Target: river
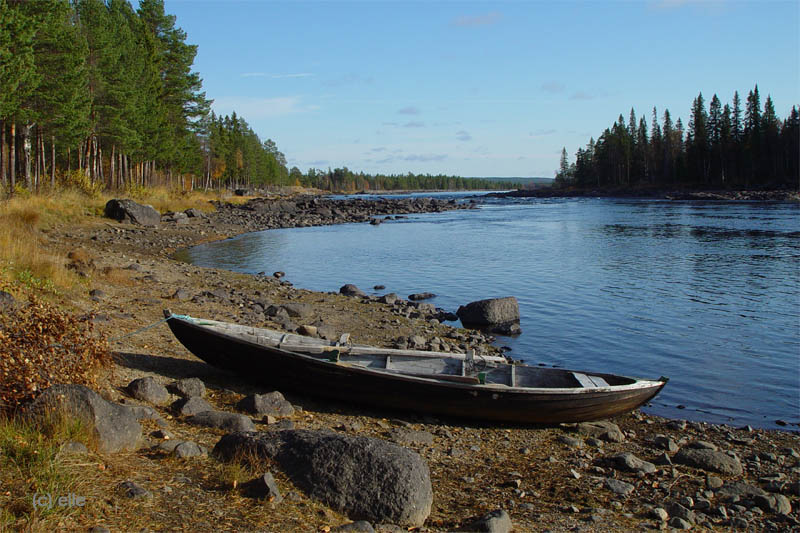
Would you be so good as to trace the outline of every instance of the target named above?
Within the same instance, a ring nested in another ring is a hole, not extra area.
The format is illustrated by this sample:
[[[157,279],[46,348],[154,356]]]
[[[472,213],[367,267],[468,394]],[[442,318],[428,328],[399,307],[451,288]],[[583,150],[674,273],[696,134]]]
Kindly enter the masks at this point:
[[[249,273],[283,271],[296,286],[319,291],[334,291],[347,282],[369,291],[378,284],[402,297],[424,290],[438,295],[431,303],[451,311],[472,300],[515,295],[520,303],[522,335],[514,338],[498,337],[497,344],[511,347],[511,356],[535,364],[656,378],[665,374],[671,382],[645,411],[668,417],[768,428],[800,424],[800,208],[798,204],[599,199],[480,199],[478,210],[415,215],[377,225],[355,224],[262,231],[192,248],[182,256],[195,264]]]

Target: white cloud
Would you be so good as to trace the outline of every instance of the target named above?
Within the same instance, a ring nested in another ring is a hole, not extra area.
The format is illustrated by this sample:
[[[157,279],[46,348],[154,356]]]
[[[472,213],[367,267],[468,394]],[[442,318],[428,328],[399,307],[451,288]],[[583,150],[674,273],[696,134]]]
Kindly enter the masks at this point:
[[[315,75],[312,73],[291,73],[289,74],[276,74],[271,76],[272,79],[277,79],[298,78],[312,77]]]
[[[414,121],[407,123],[403,125],[403,127],[408,128],[421,128],[425,126],[424,122]]]
[[[242,73],[241,76],[246,78],[251,77],[263,77],[267,76],[267,73],[261,72],[248,72],[246,73]]]
[[[218,98],[214,101],[213,108],[219,114],[229,114],[233,111],[251,121],[255,119],[303,113],[319,109],[317,105],[303,104],[301,96],[285,96],[287,97],[264,98],[242,97],[226,97]]]
[[[413,106],[408,106],[410,107],[405,107],[399,110],[398,109],[398,114],[412,115],[416,115],[420,114],[420,110],[417,108]]]
[[[468,141],[473,140],[471,136],[468,132],[464,130],[459,130],[461,131],[456,132],[456,139],[460,141]]]

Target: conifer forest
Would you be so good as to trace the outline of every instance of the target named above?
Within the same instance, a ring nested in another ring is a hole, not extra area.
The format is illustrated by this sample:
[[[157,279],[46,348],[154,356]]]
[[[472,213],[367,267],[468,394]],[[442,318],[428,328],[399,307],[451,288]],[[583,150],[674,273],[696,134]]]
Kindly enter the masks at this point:
[[[766,189],[798,188],[800,177],[797,158],[800,154],[800,114],[797,106],[793,106],[787,118],[782,120],[778,117],[771,96],[767,96],[762,107],[758,85],[748,92],[744,105],[736,91],[731,102],[723,104],[715,93],[707,108],[702,92],[692,102],[688,127],[684,126],[680,118],[674,122],[668,108],[660,118],[657,109],[653,108],[649,128],[645,117],[636,118],[636,112],[631,109],[628,121],[621,115],[611,127],[604,130],[597,140],[591,139],[586,147],[577,150],[575,161],[570,163],[565,147],[562,152],[556,183],[561,187],[626,189],[655,187],[722,189]]]

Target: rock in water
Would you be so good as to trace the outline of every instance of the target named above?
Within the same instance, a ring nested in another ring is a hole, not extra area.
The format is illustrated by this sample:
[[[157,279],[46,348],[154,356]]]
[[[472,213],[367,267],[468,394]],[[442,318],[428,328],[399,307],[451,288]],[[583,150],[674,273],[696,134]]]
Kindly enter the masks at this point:
[[[423,524],[431,510],[433,495],[428,466],[421,456],[410,450],[379,439],[344,435],[325,431],[288,430],[279,432],[241,432],[225,435],[214,448],[214,456],[224,460],[231,460],[244,456],[259,456],[277,462],[297,486],[314,498],[354,519],[358,519],[415,526]]]
[[[121,222],[130,222],[134,224],[148,226],[155,226],[159,225],[161,218],[159,212],[149,205],[145,205],[139,204],[129,199],[112,199],[107,202],[104,211],[105,216]]]
[[[459,307],[456,313],[466,327],[489,328],[498,330],[498,332],[511,330],[510,326],[519,323],[520,318],[519,305],[516,297],[503,297],[476,301]],[[521,332],[518,328],[513,328],[514,331]]]
[[[26,412],[29,417],[35,420],[45,419],[49,416],[64,416],[81,420],[93,431],[98,450],[102,453],[113,453],[121,451],[131,451],[136,449],[141,435],[141,427],[132,411],[127,407],[106,401],[97,393],[82,385],[63,384],[50,386],[29,406]]]

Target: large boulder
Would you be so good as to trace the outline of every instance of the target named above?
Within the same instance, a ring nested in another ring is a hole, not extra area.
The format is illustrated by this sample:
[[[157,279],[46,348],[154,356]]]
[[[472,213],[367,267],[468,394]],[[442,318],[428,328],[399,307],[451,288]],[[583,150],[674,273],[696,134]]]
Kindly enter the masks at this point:
[[[465,327],[486,328],[499,331],[509,330],[509,326],[519,324],[520,316],[518,300],[514,297],[505,297],[503,298],[495,298],[476,301],[459,307],[456,314],[463,323]],[[519,333],[519,329],[515,328],[515,332]]]
[[[141,427],[132,410],[124,406],[107,401],[98,394],[85,386],[71,384],[51,385],[25,411],[32,420],[45,420],[49,417],[58,417],[63,416],[69,419],[80,419],[93,433],[93,438],[100,453],[113,453],[121,451],[131,451],[136,449],[141,435]]]
[[[105,216],[121,222],[130,222],[134,224],[148,226],[156,226],[160,224],[161,216],[152,206],[139,204],[129,199],[112,199],[107,202],[104,211]]]
[[[314,498],[356,520],[369,520],[373,522],[415,526],[423,524],[431,510],[433,495],[428,465],[416,452],[389,442],[373,438],[344,435],[327,431],[285,430],[277,432],[242,432],[225,435],[215,446],[213,454],[220,459],[229,461],[242,457],[261,457],[278,463],[296,485]]]

